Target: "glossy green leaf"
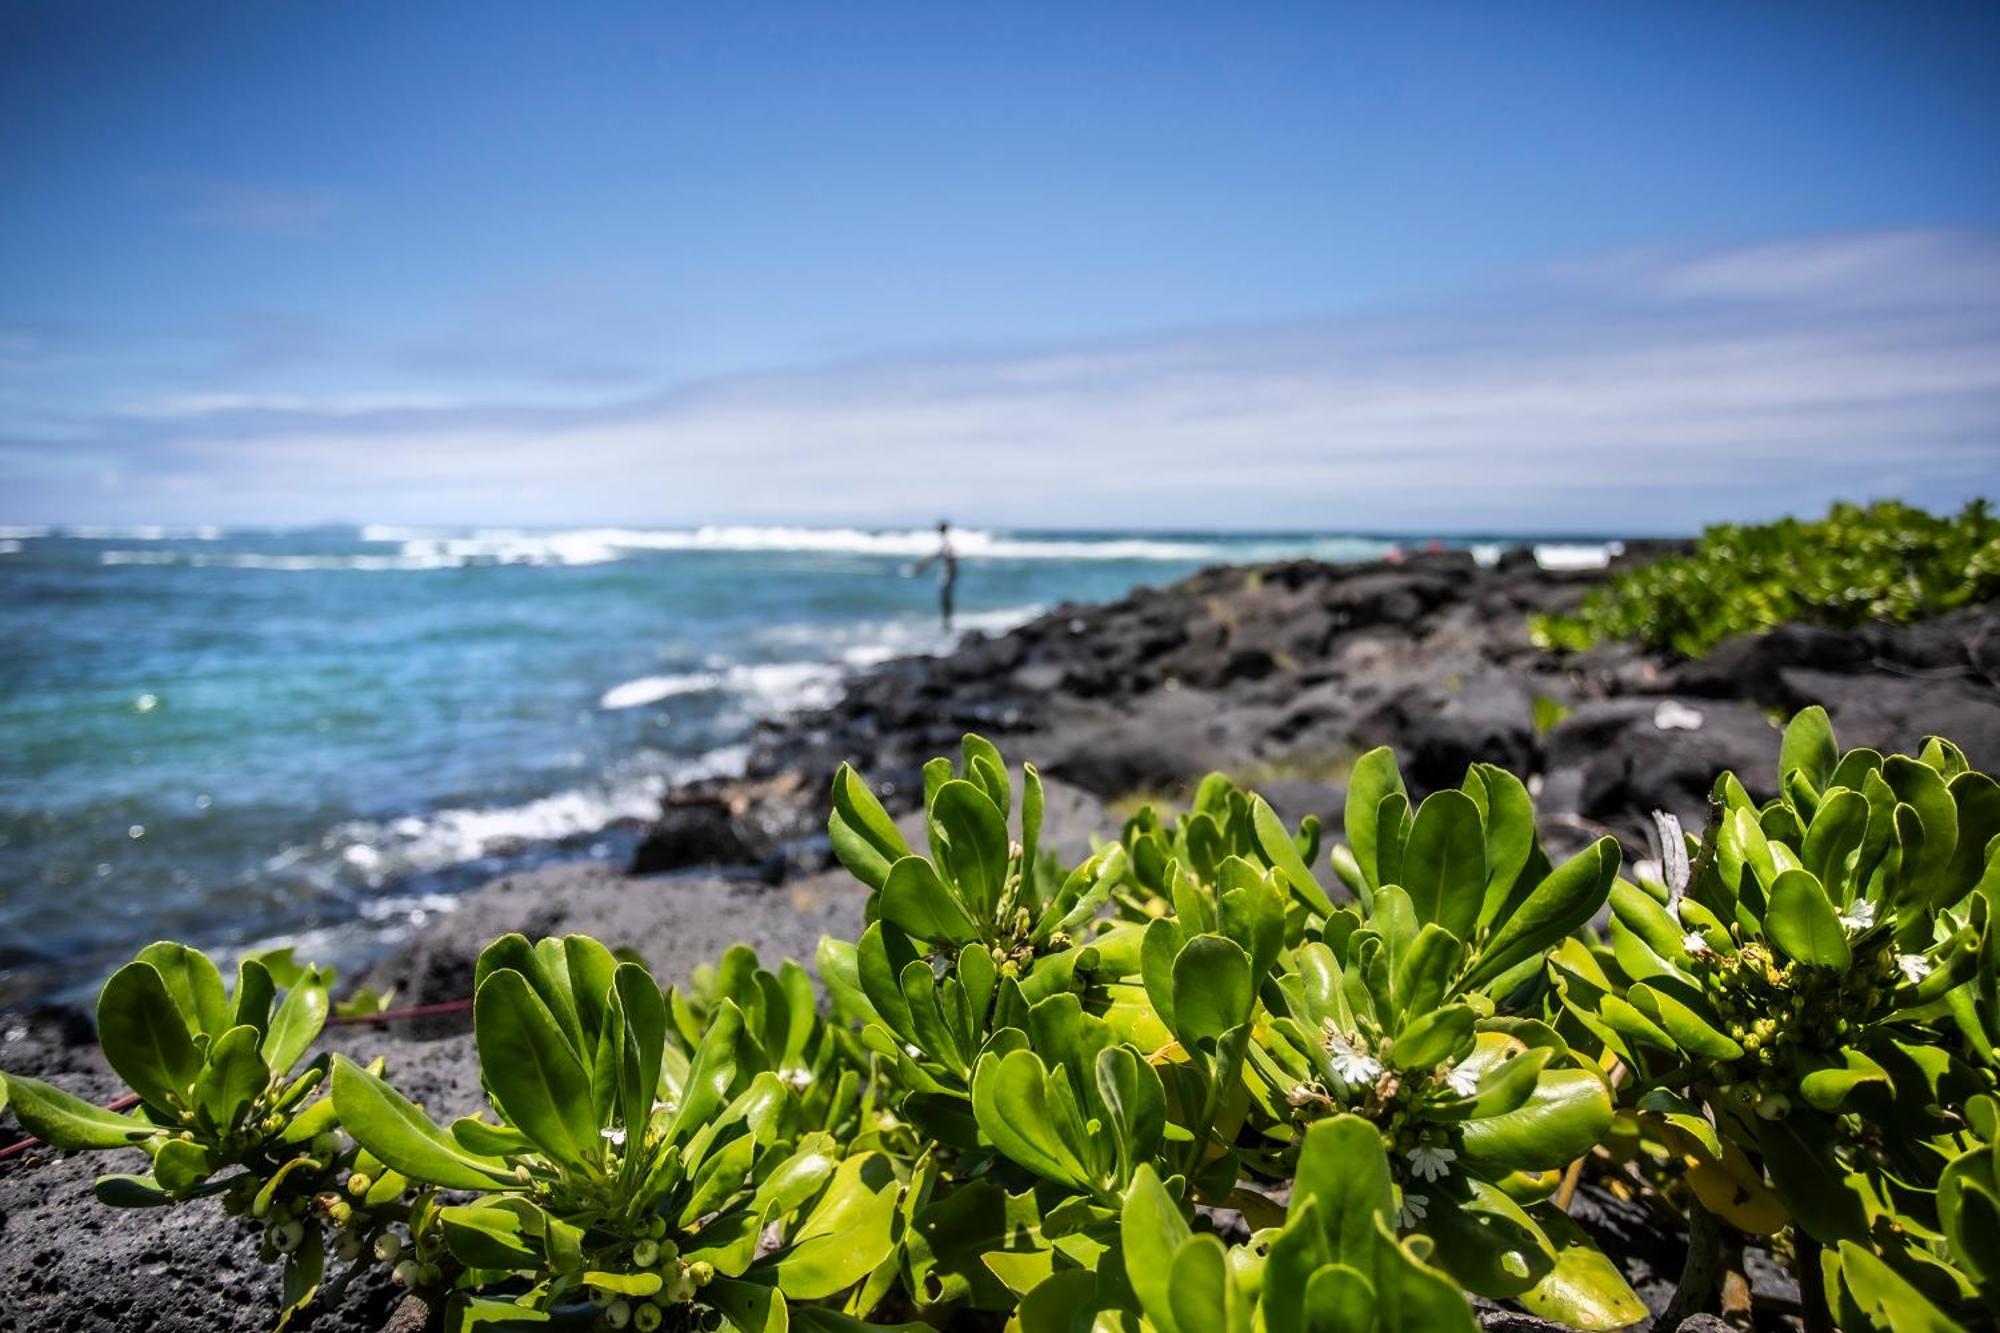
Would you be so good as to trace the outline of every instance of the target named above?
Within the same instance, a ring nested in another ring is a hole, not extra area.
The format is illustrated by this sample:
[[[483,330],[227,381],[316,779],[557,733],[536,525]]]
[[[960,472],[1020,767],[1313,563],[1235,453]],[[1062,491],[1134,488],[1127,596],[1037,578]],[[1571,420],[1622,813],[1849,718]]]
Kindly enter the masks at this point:
[[[80,1099],[50,1084],[24,1075],[4,1075],[5,1104],[11,1108],[24,1130],[54,1147],[67,1150],[108,1149],[131,1145],[162,1131],[157,1127]]]
[[[872,889],[881,889],[893,862],[909,855],[911,850],[877,798],[849,765],[841,764],[832,782],[832,809],[827,826],[835,857],[857,878]]]
[[[1120,1216],[1120,1236],[1128,1280],[1148,1316],[1163,1333],[1179,1333],[1171,1298],[1173,1257],[1192,1234],[1186,1220],[1150,1165],[1141,1163],[1124,1195]]]
[[[232,1130],[249,1111],[252,1101],[269,1087],[271,1072],[259,1053],[260,1032],[250,1025],[229,1028],[210,1045],[204,1070],[194,1083],[193,1103],[218,1130]]]
[[[1050,1104],[1049,1073],[1039,1057],[1029,1050],[1016,1050],[999,1057],[988,1052],[977,1062],[972,1083],[972,1102],[981,1132],[1012,1160],[1047,1179],[1084,1191],[1092,1185],[1083,1163],[1077,1159],[1059,1133]]]
[[[990,920],[997,906],[1009,863],[1009,840],[1004,816],[986,792],[971,782],[955,779],[940,786],[929,804],[929,826],[941,847],[939,868],[957,889],[966,909],[975,919]]]
[[[1605,837],[1551,871],[1497,927],[1468,974],[1460,981],[1457,990],[1474,988],[1538,954],[1585,923],[1605,902],[1622,858],[1615,839]]]
[[[587,1073],[550,1012],[520,972],[506,968],[488,975],[475,996],[475,1038],[481,1069],[497,1104],[510,1121],[536,1142],[551,1159],[576,1169],[586,1169],[601,1158],[604,1145],[592,1108],[591,1086]]]
[[[1276,813],[1262,797],[1252,796],[1249,801],[1252,819],[1259,846],[1267,860],[1283,873],[1292,890],[1313,910],[1325,916],[1333,912],[1331,900],[1301,855],[1290,833]]]
[[[231,1013],[220,972],[206,955],[179,943],[161,940],[138,951],[135,960],[151,964],[158,970],[176,1006],[191,1032],[219,1036],[231,1025]]]
[[[1460,1155],[1470,1169],[1491,1177],[1514,1171],[1558,1170],[1598,1145],[1614,1117],[1611,1097],[1601,1076],[1585,1069],[1553,1069],[1542,1072],[1531,1097],[1519,1107],[1503,1114],[1469,1120],[1462,1126]]]
[[[1173,1028],[1184,1045],[1219,1039],[1223,1033],[1247,1021],[1256,998],[1249,956],[1235,942],[1218,935],[1198,935],[1186,942],[1172,964]]]
[[[344,1056],[333,1057],[332,1096],[343,1128],[367,1151],[410,1178],[446,1188],[482,1191],[515,1186],[512,1169],[504,1162],[469,1152],[394,1089]]]
[[[953,889],[948,887],[928,860],[913,856],[900,859],[889,869],[877,906],[878,915],[917,939],[959,946],[977,939],[980,931]]]
[[[331,1007],[326,976],[319,969],[307,967],[286,991],[263,1038],[261,1053],[272,1071],[288,1072],[304,1054],[323,1029]]]
[[[1835,910],[1818,880],[1808,871],[1791,869],[1779,875],[1771,888],[1765,915],[1765,929],[1774,943],[1792,960],[1842,971],[1852,964],[1852,952]]]
[[[1392,794],[1402,794],[1406,791],[1393,751],[1385,746],[1366,752],[1355,764],[1346,790],[1344,823],[1347,839],[1366,884],[1372,889],[1383,883],[1378,872],[1377,813],[1384,798]]]
[[[1427,1070],[1448,1060],[1454,1060],[1471,1049],[1476,1016],[1470,1005],[1456,1003],[1423,1013],[1405,1026],[1393,1041],[1388,1054],[1389,1063],[1396,1068],[1407,1071]]]
[[[1797,712],[1785,729],[1780,747],[1779,770],[1781,775],[1796,770],[1804,775],[1816,791],[1825,792],[1840,758],[1830,720],[1825,709],[1817,704]]]
[[[754,1271],[769,1270],[773,1282],[792,1300],[816,1300],[834,1295],[861,1280],[891,1253],[894,1243],[892,1228],[900,1188],[889,1158],[876,1152],[847,1158],[839,1164],[818,1200],[788,1235],[786,1247]]]
[[[1401,881],[1421,922],[1435,922],[1459,938],[1469,937],[1482,911],[1488,878],[1485,831],[1480,810],[1473,800],[1461,791],[1446,789],[1429,795],[1417,809],[1404,852]]]
[[[1536,1211],[1535,1217],[1553,1248],[1554,1267],[1529,1290],[1514,1298],[1531,1313],[1587,1333],[1602,1333],[1630,1326],[1648,1318],[1650,1311],[1618,1268],[1568,1215],[1550,1207]]]
[[[134,961],[116,971],[101,990],[97,1010],[99,1044],[111,1068],[147,1102],[159,1107],[184,1106],[204,1063],[161,975],[152,964]]]

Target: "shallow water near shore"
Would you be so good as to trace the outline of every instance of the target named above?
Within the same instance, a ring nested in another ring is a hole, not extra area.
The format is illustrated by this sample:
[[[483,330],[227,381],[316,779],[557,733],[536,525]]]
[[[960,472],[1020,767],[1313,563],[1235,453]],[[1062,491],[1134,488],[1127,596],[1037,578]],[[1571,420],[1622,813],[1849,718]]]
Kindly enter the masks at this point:
[[[321,956],[358,961],[490,875],[555,855],[618,856],[673,781],[731,768],[755,719],[831,698],[844,674],[901,653],[946,651],[931,579],[901,577],[935,542],[930,532],[747,528],[542,532],[352,528],[281,532],[12,528],[0,533],[0,792],[0,999],[86,986],[132,946],[166,935],[221,947],[303,936]],[[1392,543],[1378,537],[962,532],[954,540],[961,559],[959,630],[1000,631],[1062,601],[1097,602],[1216,563],[1305,555],[1334,560],[1374,558]]]

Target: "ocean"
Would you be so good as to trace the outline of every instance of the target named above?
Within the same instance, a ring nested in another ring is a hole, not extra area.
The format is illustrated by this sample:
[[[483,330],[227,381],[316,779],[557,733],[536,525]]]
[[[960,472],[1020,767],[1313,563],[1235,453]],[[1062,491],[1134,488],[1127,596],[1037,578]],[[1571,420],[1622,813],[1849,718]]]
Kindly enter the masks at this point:
[[[420,530],[346,527],[303,530],[0,528],[0,1000],[74,993],[152,938],[175,937],[226,953],[263,942],[298,940],[305,955],[355,966],[450,905],[453,895],[499,873],[554,856],[621,856],[671,783],[736,767],[756,719],[833,699],[845,674],[898,654],[946,651],[931,578],[904,575],[935,543],[931,532],[722,527],[684,530]],[[1002,631],[1061,601],[1104,601],[1210,564],[1304,554],[1334,560],[1374,558],[1392,543],[1371,537],[969,531],[958,531],[960,630]]]

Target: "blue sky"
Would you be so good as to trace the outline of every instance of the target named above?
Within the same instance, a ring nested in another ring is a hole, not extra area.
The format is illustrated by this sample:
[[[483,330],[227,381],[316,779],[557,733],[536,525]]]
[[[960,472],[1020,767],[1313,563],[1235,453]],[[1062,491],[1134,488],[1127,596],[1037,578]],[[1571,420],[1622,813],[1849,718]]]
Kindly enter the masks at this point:
[[[1940,505],[1994,489],[2000,454],[2000,18],[1993,6],[1659,5],[246,5],[10,4],[0,26],[0,522],[905,523],[946,509],[968,522],[1109,526],[1675,528],[1892,492]]]

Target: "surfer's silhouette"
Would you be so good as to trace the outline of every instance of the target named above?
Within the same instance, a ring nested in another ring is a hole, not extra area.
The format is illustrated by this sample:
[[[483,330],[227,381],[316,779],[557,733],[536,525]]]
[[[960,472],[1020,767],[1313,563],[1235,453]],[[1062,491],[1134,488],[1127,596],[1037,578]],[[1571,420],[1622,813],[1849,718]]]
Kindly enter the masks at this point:
[[[949,522],[941,520],[937,525],[938,545],[936,550],[911,566],[908,571],[912,575],[919,574],[933,564],[937,564],[940,613],[942,626],[946,633],[951,632],[954,613],[955,586],[958,574],[957,558],[950,539]]]

